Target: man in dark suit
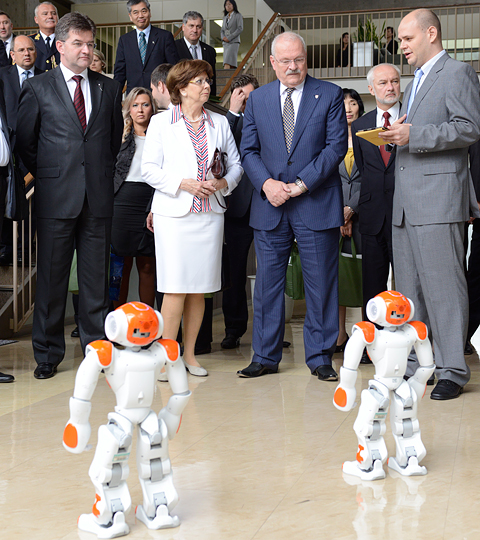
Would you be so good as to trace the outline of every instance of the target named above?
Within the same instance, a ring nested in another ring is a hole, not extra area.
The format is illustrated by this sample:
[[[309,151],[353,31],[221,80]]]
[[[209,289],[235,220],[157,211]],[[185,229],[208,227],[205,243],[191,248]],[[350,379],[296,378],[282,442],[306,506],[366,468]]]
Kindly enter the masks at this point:
[[[247,263],[250,247],[253,240],[253,230],[249,225],[252,194],[254,187],[245,173],[241,181],[228,200],[228,207],[225,213],[225,235],[226,247],[228,255],[231,286],[223,292],[222,301],[222,308],[225,324],[225,337],[220,346],[225,349],[234,349],[239,345],[240,339],[247,329],[248,317],[247,297],[246,295]],[[238,148],[240,148],[243,125],[243,115],[247,101],[251,93],[260,86],[255,76],[248,74],[238,75],[233,81],[231,88],[232,92],[227,117]]]
[[[8,182],[13,180],[13,169],[12,152],[9,129],[7,124],[6,109],[3,93],[3,83],[0,79],[0,235],[2,227],[3,217],[5,213],[5,204]],[[8,374],[0,373],[0,383],[14,382],[14,377]]]
[[[34,374],[36,378],[45,379],[53,376],[65,353],[64,320],[69,275],[75,242],[77,254],[79,291],[79,331],[83,349],[90,342],[104,337],[104,323],[109,303],[107,278],[108,274],[111,228],[113,209],[113,165],[120,146],[123,124],[121,112],[121,88],[118,83],[103,75],[87,69],[92,60],[96,27],[89,17],[73,11],[61,18],[57,26],[57,44],[61,57],[61,63],[58,68],[28,80],[23,84],[19,105],[17,127],[17,145],[23,161],[36,180],[37,235],[38,240],[37,281],[32,337],[35,358],[38,365]]]
[[[23,35],[13,37],[10,54],[14,61],[14,65],[0,68],[0,78],[4,84],[4,94],[7,111],[7,122],[10,129],[14,132],[12,142],[13,147],[15,147],[15,135],[17,120],[18,105],[21,88],[25,79],[44,73],[34,66],[36,57],[36,49],[33,41],[30,37]],[[0,265],[4,266],[13,263],[13,228],[11,220],[5,218],[1,239]],[[24,247],[29,244],[29,227],[25,226],[23,242]],[[21,160],[18,160],[20,169],[24,176],[28,173]],[[19,257],[21,257],[22,251],[22,240],[20,240],[18,245]],[[33,230],[35,228],[34,222],[32,223]]]
[[[30,36],[34,41],[37,52],[36,67],[44,71],[54,69],[60,61],[60,55],[56,46],[56,36],[55,31],[58,20],[58,15],[57,8],[52,4],[48,2],[41,2],[35,9],[35,21],[39,28],[39,32]]]
[[[149,0],[128,0],[127,7],[130,19],[136,27],[136,29],[121,36],[118,44],[114,69],[114,79],[118,81],[122,87],[127,83],[127,94],[135,87],[150,88],[152,71],[159,65],[165,63],[176,64],[178,60],[178,54],[172,34],[168,31],[151,26],[150,22],[151,16]]]
[[[14,36],[13,31],[13,25],[10,17],[5,11],[0,11],[0,39],[4,46],[4,52],[6,56],[8,65],[12,65],[12,59],[10,53],[12,46],[12,41]],[[5,58],[2,55],[0,58],[0,68],[4,65]],[[0,55],[2,52],[0,50]]]
[[[187,59],[202,59],[206,61],[212,66],[213,72],[213,83],[211,87],[211,95],[216,95],[216,52],[214,48],[200,40],[204,25],[204,21],[203,17],[199,12],[193,11],[189,11],[184,14],[182,29],[184,37],[175,41],[178,54],[180,60]]]
[[[361,176],[361,186],[359,202],[359,230],[362,236],[362,272],[364,313],[368,300],[388,289],[387,284],[390,267],[393,263],[392,244],[392,212],[394,187],[395,153],[388,152],[385,146],[376,146],[362,138],[356,136],[357,131],[379,126],[390,125],[398,119],[400,108],[400,73],[397,67],[391,64],[379,64],[368,71],[367,78],[369,91],[376,98],[376,108],[356,120],[352,125],[352,134],[355,162]]]
[[[306,362],[311,372],[322,380],[335,381],[339,378],[331,365],[338,334],[338,251],[339,227],[344,223],[342,190],[338,167],[347,152],[347,127],[342,90],[336,85],[307,76],[306,43],[296,34],[287,31],[274,38],[270,60],[278,80],[261,87],[251,94],[246,106],[241,145],[243,167],[254,187],[251,206],[250,223],[254,230],[257,271],[254,298],[254,315],[252,343],[254,354],[250,365],[237,373],[244,377],[254,377],[277,372],[281,358],[285,323],[285,305],[284,296],[287,266],[293,242],[297,239],[304,278],[307,309],[304,326],[304,341]]]

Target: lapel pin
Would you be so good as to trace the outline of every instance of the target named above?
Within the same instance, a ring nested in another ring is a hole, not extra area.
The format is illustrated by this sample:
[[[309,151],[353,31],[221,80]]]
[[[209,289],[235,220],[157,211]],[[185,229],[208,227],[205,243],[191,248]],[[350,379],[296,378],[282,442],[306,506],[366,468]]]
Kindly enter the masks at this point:
[[[318,99],[319,96],[317,95],[315,95],[315,99]]]

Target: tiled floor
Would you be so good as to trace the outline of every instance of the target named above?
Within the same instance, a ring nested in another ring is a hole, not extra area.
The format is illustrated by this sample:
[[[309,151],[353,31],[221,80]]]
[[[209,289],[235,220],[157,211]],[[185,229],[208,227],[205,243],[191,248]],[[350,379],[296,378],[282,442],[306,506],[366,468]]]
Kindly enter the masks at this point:
[[[250,363],[250,330],[238,350],[222,351],[219,345],[223,335],[220,317],[215,320],[213,353],[199,358],[210,374],[204,379],[188,376],[193,395],[184,413],[181,430],[170,445],[175,484],[181,498],[175,510],[182,522],[179,528],[151,532],[130,513],[131,539],[186,540],[305,540],[315,539],[402,540],[479,540],[480,534],[480,366],[477,353],[468,358],[473,377],[460,398],[446,403],[429,400],[430,386],[420,406],[421,433],[428,453],[423,462],[430,472],[424,477],[405,478],[389,470],[386,479],[369,483],[342,475],[341,462],[355,457],[356,437],[352,428],[358,409],[344,414],[333,407],[332,398],[336,383],[321,382],[311,376],[304,363],[302,337],[302,303],[297,303],[293,320],[287,325],[285,338],[293,343],[285,352],[279,373],[254,380],[236,378],[236,371]],[[82,359],[79,341],[70,338],[70,328],[66,329],[67,355],[54,379],[39,382],[32,377],[34,367],[29,336],[0,349],[0,370],[16,375],[16,383],[0,385],[0,538],[15,540],[95,539],[93,535],[79,531],[76,526],[78,514],[90,511],[95,492],[87,474],[94,450],[75,456],[63,450],[61,440],[77,368]],[[93,399],[91,444],[96,444],[96,432],[114,406],[114,396],[102,378]],[[142,502],[133,454],[129,484],[133,506]],[[159,410],[170,394],[168,383],[159,383],[154,407]],[[357,388],[360,392],[374,372],[372,366],[360,366]],[[389,450],[395,448],[389,430],[386,437]],[[350,323],[358,316],[357,310],[349,311]],[[342,355],[335,355],[335,367],[341,366]],[[480,351],[480,339],[474,337],[474,343]]]

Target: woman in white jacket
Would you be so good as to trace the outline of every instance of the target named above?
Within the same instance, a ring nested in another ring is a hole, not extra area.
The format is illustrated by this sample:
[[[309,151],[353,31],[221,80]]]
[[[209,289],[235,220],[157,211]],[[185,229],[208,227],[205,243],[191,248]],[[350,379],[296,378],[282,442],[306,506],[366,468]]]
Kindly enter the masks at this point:
[[[207,111],[203,106],[208,99],[213,72],[211,66],[203,60],[187,60],[176,64],[170,71],[166,83],[174,108],[152,118],[146,138],[142,161],[142,178],[155,189],[152,206],[157,272],[157,289],[165,294],[161,311],[164,321],[164,338],[175,340],[183,314],[184,346],[184,362],[191,375],[206,376],[207,372],[197,361],[194,354],[195,341],[202,321],[204,308],[204,294],[218,291],[221,287],[221,257],[223,242],[224,212],[226,208],[224,197],[230,194],[240,180],[243,172],[235,142],[226,117]],[[222,178],[215,179],[210,169],[216,149],[226,153],[226,170]]]

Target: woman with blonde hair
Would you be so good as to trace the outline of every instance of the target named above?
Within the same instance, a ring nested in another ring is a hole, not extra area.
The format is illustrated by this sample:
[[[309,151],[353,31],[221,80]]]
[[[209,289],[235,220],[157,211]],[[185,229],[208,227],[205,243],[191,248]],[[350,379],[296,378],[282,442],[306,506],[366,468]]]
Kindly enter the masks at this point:
[[[237,185],[243,172],[235,142],[226,117],[206,110],[203,105],[208,101],[213,73],[210,64],[202,60],[186,60],[178,63],[170,71],[166,82],[173,108],[153,118],[147,134],[142,163],[142,176],[155,190],[152,206],[157,270],[157,288],[164,296],[161,312],[164,320],[163,338],[175,339],[183,315],[184,345],[184,360],[191,375],[206,376],[208,372],[196,361],[194,349],[204,312],[204,294],[221,290],[221,257],[223,242],[225,199]],[[220,154],[224,154],[224,168],[215,177],[212,168]]]
[[[106,60],[104,55],[100,50],[96,49],[94,49],[92,62],[90,65],[90,69],[93,71],[100,73],[104,73],[104,72],[106,65]]]
[[[147,208],[154,190],[141,179],[141,163],[147,128],[153,115],[157,113],[157,107],[150,90],[136,86],[128,95],[123,104],[124,129],[121,148],[116,160],[114,179],[114,212],[112,224],[112,250],[114,254],[125,257],[119,300],[117,305],[121,305],[127,301],[130,275],[134,257],[139,277],[139,300],[153,307],[155,298],[155,256],[153,237],[146,228]]]

